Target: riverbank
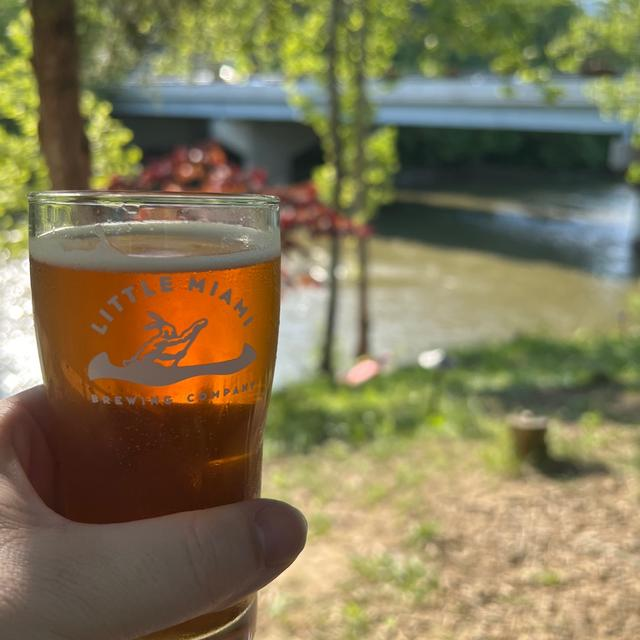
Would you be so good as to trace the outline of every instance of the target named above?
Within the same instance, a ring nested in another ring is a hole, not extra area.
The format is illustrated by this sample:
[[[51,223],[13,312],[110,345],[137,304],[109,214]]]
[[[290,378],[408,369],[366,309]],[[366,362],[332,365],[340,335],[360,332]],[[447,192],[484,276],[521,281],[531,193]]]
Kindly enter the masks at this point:
[[[370,303],[372,354],[388,356],[395,366],[414,363],[423,350],[508,340],[515,335],[544,333],[565,338],[583,330],[594,334],[615,329],[630,293],[636,289],[638,263],[631,250],[637,194],[623,183],[578,179],[555,181],[551,176],[523,177],[521,182],[460,180],[439,184],[426,204],[397,203],[386,207],[374,221],[377,233],[371,242]],[[0,315],[0,397],[37,383],[40,378],[29,296],[28,267],[25,259],[0,259],[0,287],[4,295]],[[325,286],[300,286],[284,289],[275,382],[277,389],[312,376],[316,370],[326,302]],[[356,253],[347,241],[339,274],[342,283],[337,322],[337,361],[342,372],[353,364],[357,326]],[[328,247],[314,240],[305,256],[297,256],[306,274],[311,260],[312,277],[321,283],[327,277]]]
[[[317,381],[292,386],[274,395],[268,426],[265,494],[294,502],[304,510],[310,521],[310,543],[297,564],[262,595],[260,629],[266,640],[297,638],[335,640],[420,638],[424,640],[572,640],[576,638],[634,640],[640,635],[640,582],[639,511],[640,473],[637,423],[640,413],[640,337],[629,335],[560,341],[542,338],[522,338],[500,345],[452,352],[452,368],[443,375],[410,367],[381,377],[356,390]],[[542,472],[514,460],[507,428],[507,415],[523,409],[550,416],[550,453],[566,463],[559,473]]]

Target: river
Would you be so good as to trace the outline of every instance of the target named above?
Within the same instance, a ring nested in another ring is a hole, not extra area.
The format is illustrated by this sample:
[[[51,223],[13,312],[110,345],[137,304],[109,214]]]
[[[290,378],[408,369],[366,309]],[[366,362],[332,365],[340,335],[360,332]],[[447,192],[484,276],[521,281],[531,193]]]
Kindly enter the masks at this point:
[[[397,364],[411,362],[425,349],[504,339],[519,333],[548,333],[567,336],[579,330],[600,331],[615,327],[630,292],[636,288],[638,268],[631,247],[639,203],[637,194],[625,184],[607,181],[542,180],[522,182],[448,184],[428,193],[403,190],[397,203],[385,209],[375,223],[377,234],[371,245],[371,308],[373,353],[386,354]],[[31,313],[26,260],[11,260],[0,266],[0,286],[3,292],[0,321],[0,395],[6,395],[39,382],[40,376]],[[317,362],[326,294],[323,287],[286,288],[283,298],[280,343],[275,385],[279,386],[312,374]],[[352,283],[352,260],[347,259],[338,321],[338,355],[342,368],[349,365],[355,342],[355,291]],[[326,251],[316,251],[316,272],[321,274],[326,261]]]

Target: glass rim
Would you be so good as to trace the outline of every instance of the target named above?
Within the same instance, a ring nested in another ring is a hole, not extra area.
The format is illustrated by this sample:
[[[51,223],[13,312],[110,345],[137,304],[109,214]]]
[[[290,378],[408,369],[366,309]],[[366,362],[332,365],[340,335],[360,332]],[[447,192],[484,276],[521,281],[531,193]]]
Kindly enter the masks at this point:
[[[27,197],[29,204],[51,204],[116,205],[133,204],[142,206],[167,205],[208,206],[259,207],[279,205],[280,200],[277,196],[262,194],[239,193],[241,194],[194,192],[131,191],[121,190],[114,191],[102,190],[48,190],[31,192]]]

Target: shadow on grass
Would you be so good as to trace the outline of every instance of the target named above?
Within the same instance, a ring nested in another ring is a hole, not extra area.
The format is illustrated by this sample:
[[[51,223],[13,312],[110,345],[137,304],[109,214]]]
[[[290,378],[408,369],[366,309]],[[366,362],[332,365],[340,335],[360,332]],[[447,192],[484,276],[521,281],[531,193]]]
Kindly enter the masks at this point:
[[[634,424],[640,415],[640,341],[637,337],[610,336],[561,341],[542,337],[522,337],[505,344],[464,350],[458,354],[458,371],[449,386],[450,391],[460,394],[474,392],[480,397],[493,401],[494,406],[505,412],[528,408],[539,414],[546,414],[570,422],[578,421],[586,412],[595,412],[604,419],[623,424]]]
[[[609,336],[605,337],[562,340],[540,337],[521,337],[506,343],[462,349],[451,354],[454,367],[447,371],[426,371],[416,367],[407,367],[379,377],[356,389],[317,379],[290,386],[274,394],[270,409],[267,437],[283,451],[305,452],[329,439],[337,439],[356,445],[384,436],[410,434],[419,429],[453,436],[468,437],[483,437],[487,435],[483,425],[487,420],[500,421],[515,410],[526,409],[569,422],[581,422],[585,415],[626,425],[635,423],[640,413],[640,337]],[[591,466],[581,467],[579,463],[566,460],[541,471],[555,477],[567,477],[604,471]]]
[[[605,475],[610,473],[609,467],[603,463],[595,462],[585,462],[577,459],[566,457],[550,457],[544,460],[538,461],[532,464],[533,468],[544,476],[557,480],[571,480],[593,475]]]
[[[602,385],[592,383],[566,387],[545,387],[518,385],[498,391],[490,391],[479,393],[482,397],[492,400],[505,412],[512,412],[528,408],[534,408],[536,413],[553,416],[564,421],[577,422],[588,412],[595,412],[604,419],[622,424],[633,424],[640,415],[640,391],[634,386],[608,382]]]

